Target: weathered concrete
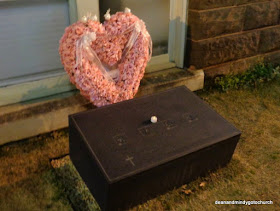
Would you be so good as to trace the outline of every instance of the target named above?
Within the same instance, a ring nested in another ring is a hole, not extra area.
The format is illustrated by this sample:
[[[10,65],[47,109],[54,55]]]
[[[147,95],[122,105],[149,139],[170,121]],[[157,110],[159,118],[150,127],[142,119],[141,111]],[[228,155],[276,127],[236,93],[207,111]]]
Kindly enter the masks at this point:
[[[243,30],[244,16],[246,7],[233,7],[231,8],[225,8],[214,10],[199,11],[195,10],[189,10],[189,22],[188,35],[190,39],[194,40],[198,40],[210,38],[215,37],[221,35],[239,32]]]
[[[37,135],[51,131],[67,127],[68,125],[68,115],[82,111],[94,108],[94,106],[86,100],[76,91],[67,93],[40,99],[40,101],[32,101],[6,106],[0,107],[0,145],[13,141],[14,141]],[[144,79],[141,81],[141,85],[136,97],[154,93],[155,92],[182,85],[186,86],[193,91],[203,88],[204,80],[204,74],[202,70],[197,70],[192,72],[175,68],[174,68],[146,75]]]
[[[235,73],[240,71],[244,71],[244,68],[248,68],[251,58],[261,58],[265,61],[269,61],[275,64],[280,64],[277,53],[273,58],[265,59],[263,54],[280,50],[280,0],[189,0],[189,8],[187,48],[185,62],[187,67],[192,65],[206,70],[206,76],[224,74]]]
[[[216,8],[225,7],[235,6],[255,3],[262,2],[265,0],[190,0],[189,3],[189,7],[192,9],[203,10]]]
[[[244,21],[244,30],[248,30],[260,28],[267,26],[277,25],[279,22],[279,1],[268,1],[270,2],[266,2],[257,4],[247,5],[246,8],[245,16]]]
[[[189,42],[188,48],[187,53],[188,51],[189,63],[190,65],[194,65],[198,68],[219,64],[230,61],[252,56],[257,54],[258,50],[260,35],[260,31],[256,31],[252,32],[248,32],[240,34],[236,34],[228,36],[218,38],[214,38],[200,41],[193,41]]]
[[[205,77],[209,78],[213,78],[219,75],[235,74],[244,72],[254,65],[261,62],[270,62],[276,64],[280,64],[280,49],[279,51],[271,52],[264,54],[257,55],[252,57],[249,57],[237,60],[216,65],[208,67],[204,69],[205,75]]]
[[[277,65],[280,65],[280,51],[275,51],[273,52],[269,52],[271,53],[264,54],[264,61],[267,62]]]
[[[245,71],[251,67],[252,65],[257,63],[263,61],[261,57],[259,56],[252,56],[254,57],[249,57],[244,59],[240,59],[235,61],[229,62],[224,63],[212,66],[205,68],[205,76],[209,78],[213,78],[219,75],[235,74],[244,72]]]
[[[260,42],[259,51],[260,53],[264,53],[272,51],[279,50],[280,48],[280,26],[276,26],[278,27],[272,27],[265,30],[261,30],[260,38]]]

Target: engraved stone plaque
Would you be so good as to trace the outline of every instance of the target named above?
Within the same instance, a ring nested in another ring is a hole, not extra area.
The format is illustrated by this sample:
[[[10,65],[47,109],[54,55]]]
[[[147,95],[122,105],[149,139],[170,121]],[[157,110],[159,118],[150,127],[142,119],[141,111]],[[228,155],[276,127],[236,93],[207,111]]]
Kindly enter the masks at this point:
[[[179,186],[220,167],[224,166],[230,161],[240,136],[240,131],[218,114],[186,87],[182,86],[163,92],[83,112],[69,116],[70,152],[70,156],[76,168],[103,210],[116,210],[130,207]],[[157,123],[150,123],[151,116],[157,116]]]

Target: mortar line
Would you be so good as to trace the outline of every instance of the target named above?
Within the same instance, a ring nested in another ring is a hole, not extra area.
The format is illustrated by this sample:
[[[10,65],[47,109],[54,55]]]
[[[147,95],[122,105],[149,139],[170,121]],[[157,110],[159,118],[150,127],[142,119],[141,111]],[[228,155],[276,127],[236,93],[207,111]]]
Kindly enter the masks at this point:
[[[187,40],[189,40],[195,42],[205,41],[213,39],[213,40],[216,39],[227,37],[235,35],[244,34],[256,31],[259,31],[267,29],[280,27],[280,24],[276,24],[278,25],[268,26],[266,26],[261,28],[251,29],[249,30],[236,32],[228,34],[221,35],[213,37],[203,39],[199,40],[192,39],[188,37]]]
[[[249,5],[259,4],[273,2],[280,2],[280,0],[275,0],[271,1],[267,0],[266,1],[256,2],[244,4],[236,5],[224,6],[215,8],[205,9],[189,9],[189,11],[202,12],[209,11],[213,11],[223,9],[235,8],[240,7],[245,7]]]
[[[270,54],[276,53],[280,53],[280,50],[274,50],[276,51],[272,51],[264,53],[260,53],[252,56],[240,58],[240,59],[228,61],[226,62],[213,65],[204,67],[202,69],[204,70],[213,68],[218,67],[223,65],[227,65],[232,63],[235,62],[239,62],[243,60],[255,58],[254,57],[266,56]]]

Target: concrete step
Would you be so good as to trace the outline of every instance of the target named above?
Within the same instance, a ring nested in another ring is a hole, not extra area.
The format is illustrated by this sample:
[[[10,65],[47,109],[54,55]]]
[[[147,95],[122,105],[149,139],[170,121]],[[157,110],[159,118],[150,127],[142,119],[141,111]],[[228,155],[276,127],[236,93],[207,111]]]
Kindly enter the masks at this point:
[[[68,127],[68,115],[82,111],[95,108],[92,104],[81,96],[77,90],[73,91],[51,96],[19,103],[0,107],[0,145],[10,142],[19,140],[56,130]],[[190,90],[195,91],[203,88],[204,84],[204,74],[203,70],[196,70],[192,71],[175,68],[172,68],[145,75],[142,81],[138,92],[136,96],[137,97],[150,94],[174,87],[183,85],[187,86]]]

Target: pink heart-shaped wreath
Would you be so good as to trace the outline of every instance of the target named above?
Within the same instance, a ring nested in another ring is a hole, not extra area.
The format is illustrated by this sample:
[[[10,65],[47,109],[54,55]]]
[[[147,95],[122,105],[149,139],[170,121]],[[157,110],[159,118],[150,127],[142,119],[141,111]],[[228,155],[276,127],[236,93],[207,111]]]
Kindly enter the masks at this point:
[[[152,47],[150,35],[146,29],[144,22],[129,12],[118,12],[110,17],[103,25],[93,18],[89,18],[84,21],[79,21],[66,28],[63,36],[60,41],[59,51],[62,64],[70,77],[70,81],[80,90],[81,94],[97,106],[101,106],[114,103],[133,98],[137,92],[140,84],[140,80],[143,78],[146,66],[151,57],[151,47]]]

